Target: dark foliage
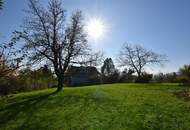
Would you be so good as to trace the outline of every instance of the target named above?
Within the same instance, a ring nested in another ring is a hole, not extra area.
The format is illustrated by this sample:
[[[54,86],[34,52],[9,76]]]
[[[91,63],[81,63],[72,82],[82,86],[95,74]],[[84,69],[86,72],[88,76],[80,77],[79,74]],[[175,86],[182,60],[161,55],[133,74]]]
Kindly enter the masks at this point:
[[[120,76],[120,82],[125,83],[130,83],[134,82],[135,78],[134,74],[133,76],[134,70],[130,69],[129,70],[125,69],[124,69]]]
[[[17,73],[10,76],[6,76],[0,77],[0,95],[3,96],[10,94],[16,93],[29,91],[36,90],[45,89],[50,88],[56,84],[56,80],[51,71],[47,66],[45,66],[41,68],[36,70],[32,70],[28,68],[17,72]]]
[[[175,72],[171,73],[169,73],[163,74],[164,73],[155,74],[153,77],[153,81],[159,83],[177,83],[178,81],[178,79],[177,79],[179,75]]]
[[[190,85],[190,65],[184,65],[183,67],[179,69],[179,75],[180,75],[178,79],[180,82],[181,83],[183,84],[181,85]]]
[[[56,84],[56,79],[53,75],[53,74],[49,68],[48,68],[46,64],[43,68],[42,66],[41,68],[36,70],[32,70],[28,68],[21,71],[20,72],[18,77],[21,79],[19,80],[23,80],[23,84],[28,87],[32,89],[33,90],[45,89],[50,88]]]
[[[141,77],[137,77],[135,81],[137,83],[149,83],[152,79],[153,75],[151,74],[149,74],[145,72],[144,71],[141,75]]]
[[[110,58],[106,58],[102,67],[101,66],[102,83],[114,83],[119,82],[119,80],[120,74],[118,70],[116,70],[112,59]]]
[[[5,96],[11,94],[20,92],[29,91],[29,87],[28,89],[22,81],[24,81],[15,76],[11,76],[13,77],[1,77],[0,80],[0,96]]]

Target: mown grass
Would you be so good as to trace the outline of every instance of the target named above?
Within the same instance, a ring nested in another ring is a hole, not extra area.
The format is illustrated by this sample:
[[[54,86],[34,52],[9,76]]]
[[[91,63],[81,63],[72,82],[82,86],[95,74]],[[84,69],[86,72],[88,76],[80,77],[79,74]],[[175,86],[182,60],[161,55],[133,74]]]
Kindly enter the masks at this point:
[[[13,130],[11,129],[20,130],[190,130],[190,101],[185,101],[177,97],[174,93],[179,91],[188,90],[190,88],[184,88],[174,84],[113,84],[111,85],[101,85],[85,87],[71,88],[66,88],[63,92],[56,94],[54,93],[54,89],[19,94],[0,101],[0,130]]]

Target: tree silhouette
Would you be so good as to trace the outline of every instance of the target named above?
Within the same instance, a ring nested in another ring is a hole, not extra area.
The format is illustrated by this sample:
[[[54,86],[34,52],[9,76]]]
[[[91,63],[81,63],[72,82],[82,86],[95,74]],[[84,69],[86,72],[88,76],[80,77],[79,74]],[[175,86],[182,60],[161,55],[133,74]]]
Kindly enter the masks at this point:
[[[143,71],[144,67],[148,65],[159,64],[161,64],[164,60],[165,62],[165,56],[163,55],[158,54],[152,51],[146,49],[139,45],[135,45],[133,46],[128,44],[124,44],[124,45],[121,51],[120,52],[118,60],[121,66],[128,66],[129,68],[133,68],[134,70],[137,74],[139,79],[141,78]]]
[[[112,75],[115,71],[115,67],[113,62],[111,58],[106,58],[102,67],[101,68],[101,72],[103,76],[108,76]]]
[[[26,17],[23,26],[23,31],[15,31],[15,37],[20,40],[24,40],[24,45],[22,50],[25,50],[27,57],[31,64],[47,61],[51,63],[53,67],[58,80],[58,86],[57,91],[62,90],[64,78],[64,75],[67,69],[70,64],[76,64],[81,63],[81,57],[85,57],[85,56],[89,55],[89,48],[87,44],[86,35],[83,30],[83,25],[82,21],[83,19],[81,11],[77,11],[73,13],[69,22],[66,21],[65,11],[62,7],[62,3],[61,0],[50,0],[47,8],[42,7],[36,0],[29,0],[29,10],[25,11],[28,13],[28,17]]]
[[[102,67],[101,66],[102,80],[104,83],[115,83],[119,81],[119,76],[120,76],[119,72],[115,67],[113,62],[111,58],[106,58]]]
[[[12,44],[4,44],[0,45],[0,77],[8,77],[13,75],[14,73],[15,75],[15,71],[23,65],[20,64],[23,58],[22,56],[18,55],[15,54],[20,54],[18,52],[14,50],[14,48],[10,45]]]
[[[186,82],[190,83],[190,65],[184,65],[181,69],[180,67],[179,74],[182,76],[184,76],[184,79],[188,80]]]

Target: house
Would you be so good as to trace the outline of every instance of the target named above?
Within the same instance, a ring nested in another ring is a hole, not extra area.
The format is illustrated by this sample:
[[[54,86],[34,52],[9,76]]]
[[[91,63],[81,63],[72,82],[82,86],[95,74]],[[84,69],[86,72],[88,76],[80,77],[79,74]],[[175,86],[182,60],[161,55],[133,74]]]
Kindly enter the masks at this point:
[[[100,82],[100,74],[96,68],[97,67],[93,67],[89,66],[87,67],[79,66],[81,67],[73,66],[69,66],[65,74],[65,84],[69,86],[75,86],[84,85],[88,85],[99,84]]]

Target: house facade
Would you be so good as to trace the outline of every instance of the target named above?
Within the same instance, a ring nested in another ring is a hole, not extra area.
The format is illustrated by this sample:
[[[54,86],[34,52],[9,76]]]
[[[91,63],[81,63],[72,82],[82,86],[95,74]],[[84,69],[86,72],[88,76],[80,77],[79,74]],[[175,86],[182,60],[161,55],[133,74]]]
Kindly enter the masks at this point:
[[[79,66],[81,67],[74,66],[69,66],[65,74],[65,84],[69,86],[77,86],[88,85],[99,84],[100,82],[100,74],[96,68],[96,67],[87,66],[89,67]]]

